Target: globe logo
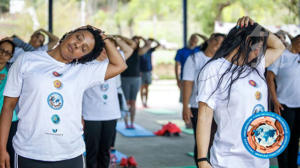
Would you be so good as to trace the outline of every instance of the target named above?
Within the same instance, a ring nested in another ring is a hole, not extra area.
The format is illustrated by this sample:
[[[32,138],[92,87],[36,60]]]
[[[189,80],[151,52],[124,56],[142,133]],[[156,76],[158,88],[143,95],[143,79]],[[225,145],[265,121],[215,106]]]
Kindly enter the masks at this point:
[[[63,105],[63,99],[62,95],[56,92],[54,92],[50,94],[47,99],[48,104],[52,109],[57,110],[61,109]]]
[[[288,144],[290,136],[290,131],[288,125],[284,119],[276,113],[270,112],[259,112],[261,107],[257,106],[257,108],[254,108],[253,112],[255,111],[259,113],[257,113],[249,117],[244,124],[242,128],[242,141],[246,149],[253,155],[260,158],[272,158],[277,156],[282,153]]]

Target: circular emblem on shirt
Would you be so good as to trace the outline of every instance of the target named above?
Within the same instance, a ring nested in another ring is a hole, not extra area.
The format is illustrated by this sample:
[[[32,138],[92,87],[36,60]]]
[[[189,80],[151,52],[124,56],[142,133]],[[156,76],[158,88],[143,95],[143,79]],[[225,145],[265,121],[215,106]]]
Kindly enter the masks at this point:
[[[252,113],[255,114],[260,112],[264,112],[265,110],[264,106],[260,104],[258,104],[254,106]]]
[[[54,133],[57,133],[58,130],[56,129],[52,129],[53,134]]]
[[[256,100],[260,100],[261,98],[261,92],[257,91],[256,90],[255,95]]]
[[[106,91],[109,89],[109,84],[105,83],[103,84],[101,84],[100,87],[101,91],[105,92]]]
[[[270,112],[261,112],[253,115],[248,118],[244,124],[242,128],[242,141],[244,145],[248,152],[257,157],[262,158],[272,158],[277,156],[284,151],[288,144],[290,137],[290,131],[288,125],[284,119],[276,113]]]
[[[54,83],[54,87],[57,88],[61,88],[62,84],[59,80],[55,80]]]
[[[56,78],[57,77],[61,76],[61,74],[55,71],[54,70],[53,74]]]
[[[57,110],[61,109],[63,105],[63,99],[62,95],[56,92],[54,92],[50,94],[47,99],[48,104],[52,109]]]
[[[254,87],[258,86],[257,85],[255,81],[253,80],[249,80],[249,84]]]
[[[58,124],[60,121],[60,117],[56,114],[54,114],[51,118],[51,119],[54,124]],[[56,130],[57,132],[57,129]],[[54,131],[55,131],[55,130],[54,129]]]
[[[108,95],[104,94],[103,97],[104,100],[107,100],[108,99]]]

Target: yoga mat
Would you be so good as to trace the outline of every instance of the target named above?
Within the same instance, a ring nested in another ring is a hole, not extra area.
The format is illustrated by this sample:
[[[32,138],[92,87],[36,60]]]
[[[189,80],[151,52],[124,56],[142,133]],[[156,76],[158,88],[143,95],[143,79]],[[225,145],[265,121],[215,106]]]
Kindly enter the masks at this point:
[[[192,128],[181,127],[182,132],[190,135],[193,135],[194,132]]]
[[[300,151],[298,154],[298,159],[297,164],[300,165]]]
[[[147,108],[142,111],[154,114],[176,114],[177,112],[176,111],[162,108]]]
[[[115,151],[111,151],[111,154],[114,154],[116,157],[116,163],[120,163],[122,158],[126,158],[128,157],[124,154],[116,150]]]
[[[170,168],[198,168],[195,166],[178,166],[180,167],[176,166],[178,167],[167,167]]]
[[[150,131],[149,131],[142,127],[137,124],[134,124],[135,128],[136,129],[126,129],[125,126],[124,122],[118,122],[116,128],[118,132],[124,136],[129,137],[149,137],[156,136]]]
[[[193,157],[194,157],[194,152],[188,152],[187,155]]]

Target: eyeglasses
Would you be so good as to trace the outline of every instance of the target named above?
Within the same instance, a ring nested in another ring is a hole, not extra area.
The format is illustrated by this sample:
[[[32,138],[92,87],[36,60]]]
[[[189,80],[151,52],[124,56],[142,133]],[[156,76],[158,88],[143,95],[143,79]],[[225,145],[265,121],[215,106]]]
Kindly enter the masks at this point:
[[[1,48],[0,49],[0,55],[10,57],[12,57],[12,54]]]

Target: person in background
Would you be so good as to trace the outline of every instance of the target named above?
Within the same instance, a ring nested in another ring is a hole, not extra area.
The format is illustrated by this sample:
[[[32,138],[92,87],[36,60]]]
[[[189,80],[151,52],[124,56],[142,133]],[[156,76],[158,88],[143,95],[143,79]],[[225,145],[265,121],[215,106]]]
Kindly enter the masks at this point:
[[[188,57],[183,71],[183,112],[182,116],[186,124],[191,123],[194,131],[195,146],[194,149],[194,158],[197,166],[197,157],[196,134],[196,128],[198,116],[198,104],[196,101],[196,96],[198,92],[196,83],[194,86],[195,81],[197,84],[197,78],[201,69],[206,63],[210,58],[212,58],[222,43],[226,35],[218,33],[213,33],[210,37],[203,45],[200,51]],[[216,130],[216,125],[214,121],[212,125],[211,136],[211,143]]]
[[[143,37],[139,36],[135,36],[131,39],[135,42],[131,44],[131,46],[134,50],[132,54],[129,59],[125,60],[128,67],[123,73],[121,73],[122,88],[124,92],[127,103],[129,107],[130,117],[130,125],[128,122],[128,116],[127,112],[124,118],[125,123],[125,127],[128,129],[135,129],[134,124],[135,117],[136,111],[136,98],[141,85],[140,66],[140,57],[146,53],[146,41]],[[143,42],[143,47],[140,47],[140,43],[141,39]]]
[[[291,135],[289,143],[285,151],[278,156],[279,168],[297,168],[297,157],[299,148],[300,124],[300,91],[299,87],[300,79],[298,75],[300,74],[300,34],[291,40],[292,41],[291,48],[284,51],[280,58],[269,67],[267,73],[267,80],[269,88],[271,95],[271,100],[274,106],[274,111],[278,114],[282,116],[287,122],[291,131]],[[276,81],[277,88],[274,86]]]
[[[190,40],[189,38],[188,44],[187,46],[178,50],[177,51],[175,58],[175,74],[178,88],[180,89],[180,102],[182,102],[182,83],[183,69],[187,58],[192,54],[200,51],[201,47],[202,46],[197,46],[199,40],[197,36],[201,37],[205,42],[208,39],[204,36],[199,34],[194,33],[196,34],[191,35]]]
[[[100,85],[95,86],[86,90],[83,97],[83,108],[84,130],[84,134],[86,145],[86,160],[88,168],[108,168],[110,161],[110,153],[111,145],[115,142],[116,126],[117,121],[121,116],[121,115],[118,97],[118,89],[120,84],[120,80],[119,75],[107,80]],[[133,50],[126,42],[119,38],[112,36],[108,36],[109,39],[113,41],[116,47],[119,47],[119,51],[123,58],[128,58],[132,54]],[[107,55],[105,49],[97,59],[99,61],[103,61],[107,60]]]
[[[15,46],[11,41],[7,40],[1,40],[0,43],[0,109],[2,109],[4,98],[3,94],[7,79],[8,72],[7,63],[12,57],[13,54],[15,49]],[[11,167],[12,168],[14,168],[14,154],[15,156],[14,150],[12,144],[12,139],[16,132],[18,123],[18,119],[15,111],[14,110],[13,115],[11,127],[9,134],[9,136],[7,142],[7,152],[8,152],[11,159],[10,161]],[[1,111],[0,113],[1,115]]]
[[[148,100],[149,86],[152,82],[152,72],[153,68],[152,63],[152,55],[155,50],[160,46],[160,43],[156,40],[152,38],[150,38],[146,41],[146,45],[145,47],[146,53],[141,57],[140,62],[141,77],[142,83],[140,91],[141,99],[143,106],[147,108],[148,107],[147,102]],[[152,47],[152,45],[154,42],[156,46]]]

